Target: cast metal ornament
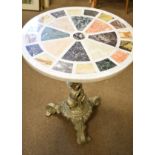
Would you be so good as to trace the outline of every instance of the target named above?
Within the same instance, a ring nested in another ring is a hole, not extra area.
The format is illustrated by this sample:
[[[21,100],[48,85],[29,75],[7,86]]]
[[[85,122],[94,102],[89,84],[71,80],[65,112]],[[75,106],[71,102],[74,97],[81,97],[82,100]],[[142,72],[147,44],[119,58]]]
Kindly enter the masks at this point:
[[[46,116],[48,116],[48,117],[54,114],[60,114],[71,121],[76,131],[77,138],[77,142],[78,144],[82,144],[87,142],[90,141],[90,137],[86,135],[85,131],[86,127],[85,123],[89,118],[92,113],[92,110],[94,106],[98,106],[100,102],[100,98],[96,96],[91,98],[88,98],[85,94],[81,83],[68,83],[69,89],[69,95],[68,99],[60,104],[49,103],[46,108]]]

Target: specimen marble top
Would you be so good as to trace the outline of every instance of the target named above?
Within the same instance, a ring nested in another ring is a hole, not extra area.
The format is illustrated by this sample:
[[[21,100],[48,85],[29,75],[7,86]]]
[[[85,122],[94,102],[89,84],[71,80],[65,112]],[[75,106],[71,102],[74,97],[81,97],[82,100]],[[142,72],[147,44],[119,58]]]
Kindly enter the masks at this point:
[[[116,74],[126,68],[132,61],[132,27],[125,21],[119,17],[111,13],[105,11],[87,7],[66,7],[48,11],[37,16],[31,19],[23,28],[23,56],[30,65],[35,69],[41,73],[50,77],[53,78],[65,81],[80,82],[88,82],[102,80],[110,77]]]

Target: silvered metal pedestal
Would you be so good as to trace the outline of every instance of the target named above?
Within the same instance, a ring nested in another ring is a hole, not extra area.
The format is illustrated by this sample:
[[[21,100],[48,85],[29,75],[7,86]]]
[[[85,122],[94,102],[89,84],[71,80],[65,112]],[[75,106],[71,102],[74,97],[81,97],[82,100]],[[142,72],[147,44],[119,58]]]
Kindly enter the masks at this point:
[[[86,143],[86,142],[90,141],[91,138],[88,135],[87,136],[85,131],[86,127],[86,123],[93,111],[93,107],[96,106],[98,106],[100,102],[100,98],[96,96],[91,98],[88,98],[85,94],[81,83],[68,83],[69,89],[69,94],[68,99],[59,104],[50,103],[47,105],[46,116],[48,116],[48,117],[55,114],[60,114],[71,121],[76,131],[77,141],[78,144]]]

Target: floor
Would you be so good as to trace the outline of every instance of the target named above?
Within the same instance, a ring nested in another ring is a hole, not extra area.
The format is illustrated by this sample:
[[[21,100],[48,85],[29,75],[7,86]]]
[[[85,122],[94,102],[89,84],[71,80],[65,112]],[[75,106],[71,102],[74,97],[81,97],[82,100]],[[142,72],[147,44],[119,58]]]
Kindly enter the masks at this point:
[[[45,117],[45,106],[50,102],[58,103],[64,99],[65,99],[68,93],[66,85],[64,82],[59,81],[48,78],[40,74],[34,70],[23,60],[23,155],[87,155],[85,154],[93,155],[132,155],[132,102],[132,87],[133,81],[132,77],[133,65],[131,65],[121,73],[111,79],[99,82],[87,84],[84,84],[85,93],[89,96],[99,95],[102,99],[102,104],[95,110],[94,114],[88,124],[87,132],[91,136],[92,140],[89,144],[81,145],[76,144],[76,136],[72,124],[68,121],[59,116],[49,118]],[[125,14],[124,7],[124,1],[120,0],[108,0],[104,1],[100,0],[97,7],[111,12],[125,19],[132,25],[132,4],[130,4],[129,13],[128,15]],[[87,0],[52,0],[52,5],[49,9],[66,6],[90,6]],[[35,11],[23,11],[23,25],[34,16],[40,13]]]

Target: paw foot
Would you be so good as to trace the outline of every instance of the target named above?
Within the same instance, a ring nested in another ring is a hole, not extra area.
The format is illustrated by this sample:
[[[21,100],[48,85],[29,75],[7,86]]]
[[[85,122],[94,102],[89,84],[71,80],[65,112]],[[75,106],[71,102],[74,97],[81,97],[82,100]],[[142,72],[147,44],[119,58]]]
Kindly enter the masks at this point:
[[[85,135],[82,135],[77,137],[77,142],[78,144],[82,144],[86,143],[86,139]]]
[[[81,136],[77,138],[77,143],[80,144],[84,144],[92,140],[91,139],[89,136],[87,137],[86,138],[84,134],[83,136]]]

